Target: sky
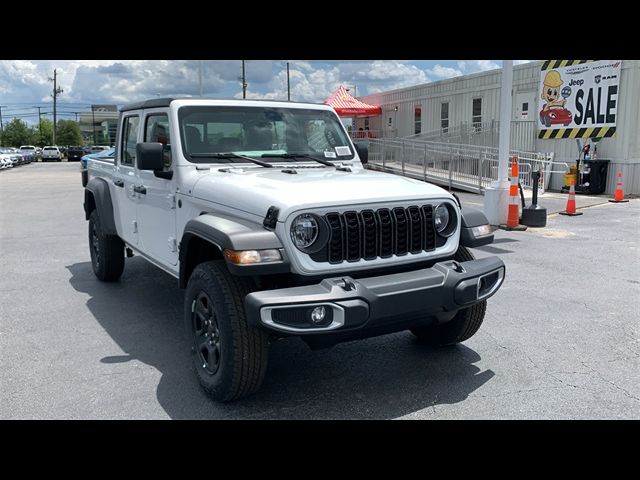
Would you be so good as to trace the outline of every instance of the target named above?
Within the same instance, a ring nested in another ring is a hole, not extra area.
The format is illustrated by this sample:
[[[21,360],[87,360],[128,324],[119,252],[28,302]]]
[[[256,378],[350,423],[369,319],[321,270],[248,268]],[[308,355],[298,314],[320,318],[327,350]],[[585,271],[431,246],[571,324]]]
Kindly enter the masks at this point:
[[[60,118],[76,119],[75,112],[87,111],[91,104],[122,104],[152,98],[170,96],[196,96],[200,94],[199,69],[202,68],[202,96],[217,98],[241,98],[241,60],[206,61],[180,60],[91,60],[85,61],[59,60],[1,60],[0,65],[0,103],[3,123],[16,116],[31,124],[38,121],[36,105],[50,119],[53,69],[57,70],[58,86],[64,90],[58,97]],[[502,67],[502,60],[438,60],[320,61],[290,60],[291,101],[322,102],[341,84],[356,91],[357,96],[406,87]],[[287,100],[286,60],[246,60],[247,98]],[[514,64],[527,62],[517,59]]]

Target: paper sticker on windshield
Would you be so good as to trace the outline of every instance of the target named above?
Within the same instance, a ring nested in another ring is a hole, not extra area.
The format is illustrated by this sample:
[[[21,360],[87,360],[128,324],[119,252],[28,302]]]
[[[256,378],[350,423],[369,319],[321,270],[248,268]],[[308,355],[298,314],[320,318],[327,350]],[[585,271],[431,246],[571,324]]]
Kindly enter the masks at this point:
[[[327,158],[336,158],[336,153],[329,151],[324,151],[324,156]]]
[[[336,153],[341,156],[346,155],[351,155],[351,152],[349,147],[347,146],[336,146],[335,149]]]

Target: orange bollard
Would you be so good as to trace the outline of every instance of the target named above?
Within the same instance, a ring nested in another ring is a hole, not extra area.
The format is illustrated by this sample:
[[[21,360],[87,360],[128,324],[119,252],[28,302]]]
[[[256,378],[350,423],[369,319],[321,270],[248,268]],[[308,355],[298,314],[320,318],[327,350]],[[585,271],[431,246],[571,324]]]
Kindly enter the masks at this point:
[[[614,199],[609,199],[609,202],[616,203],[622,203],[627,202],[630,200],[624,199],[624,194],[622,184],[622,172],[618,172],[618,180],[616,190],[614,194]]]
[[[571,182],[569,194],[566,206],[565,211],[558,212],[559,214],[569,216],[578,216],[584,213],[576,211],[575,193],[575,180],[572,180]]]
[[[527,229],[527,227],[519,224],[519,210],[518,203],[519,201],[518,190],[519,168],[517,155],[512,156],[511,169],[511,174],[510,195],[508,209],[507,225],[501,225],[500,228],[507,230],[515,230],[522,231]]]

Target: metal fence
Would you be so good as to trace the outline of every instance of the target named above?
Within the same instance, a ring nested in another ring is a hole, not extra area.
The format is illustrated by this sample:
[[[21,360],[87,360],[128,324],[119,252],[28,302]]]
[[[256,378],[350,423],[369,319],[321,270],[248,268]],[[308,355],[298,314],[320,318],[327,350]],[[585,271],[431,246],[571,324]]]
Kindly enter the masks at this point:
[[[452,125],[447,128],[443,128],[406,137],[413,140],[470,145],[483,146],[497,148],[499,140],[499,128],[500,122],[495,120],[485,122],[475,123],[463,122],[457,125]],[[533,151],[535,148],[536,134],[537,133],[535,121],[528,121],[519,120],[511,122],[510,144],[517,150],[524,151]]]
[[[498,148],[471,145],[435,142],[428,142],[411,139],[370,139],[369,144],[369,168],[391,172],[445,186],[450,189],[455,188],[481,194],[487,186],[498,178]],[[553,153],[528,152],[511,150],[510,154],[518,157],[520,182],[524,188],[532,188],[533,182],[531,173],[538,170],[543,173],[539,181],[540,194],[549,187],[550,174],[557,172],[565,173],[569,171],[567,163],[553,161]]]

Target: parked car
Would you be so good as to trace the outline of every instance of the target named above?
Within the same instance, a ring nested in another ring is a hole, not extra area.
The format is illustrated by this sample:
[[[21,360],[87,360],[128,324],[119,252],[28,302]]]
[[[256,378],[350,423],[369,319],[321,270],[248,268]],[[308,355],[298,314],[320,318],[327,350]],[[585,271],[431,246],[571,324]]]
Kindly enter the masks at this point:
[[[11,155],[9,154],[4,153],[0,153],[0,170],[3,170],[13,168],[13,163],[11,159]]]
[[[81,159],[80,163],[81,171],[82,186],[85,187],[87,183],[88,179],[87,168],[87,164],[88,160],[93,159],[100,159],[105,161],[109,161],[113,162],[115,158],[115,148],[110,148],[110,149],[98,152],[98,153],[84,155]]]
[[[20,153],[29,153],[35,155],[37,158],[38,152],[38,148],[32,145],[21,145],[19,149]]]
[[[43,149],[42,158],[43,162],[49,160],[55,160],[60,162],[62,158],[62,154],[60,150],[57,146],[45,146]]]
[[[123,273],[126,259],[136,252],[177,279],[177,286],[185,288],[183,314],[189,340],[185,347],[202,388],[215,399],[228,402],[258,391],[267,370],[269,344],[282,337],[298,337],[312,348],[325,348],[341,342],[408,330],[424,343],[443,347],[470,339],[482,325],[488,300],[503,284],[505,263],[494,255],[476,259],[469,248],[493,243],[493,233],[484,212],[464,206],[447,190],[429,183],[363,168],[368,159],[368,146],[352,143],[334,109],[329,106],[288,102],[190,99],[158,99],[126,105],[120,111],[116,162],[88,159],[88,181],[84,193],[85,218],[88,222],[88,247],[94,274],[100,281],[117,281]],[[136,280],[135,268],[121,287],[99,299],[115,308],[137,308],[123,303],[117,292]],[[311,146],[307,132],[317,133]],[[129,128],[139,123],[147,128]]]
[[[112,147],[106,146],[91,146],[90,148],[90,152],[88,152],[92,154],[95,153],[99,153],[99,152],[108,150]]]
[[[76,160],[80,161],[83,156],[87,153],[84,146],[70,146],[68,149],[67,153],[67,157],[68,161],[72,161]]]

